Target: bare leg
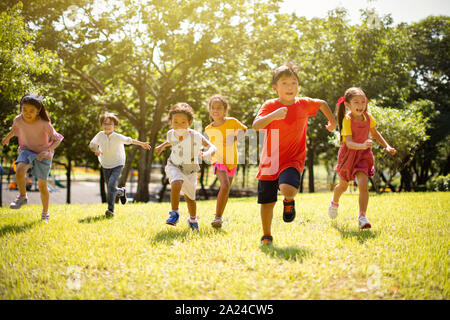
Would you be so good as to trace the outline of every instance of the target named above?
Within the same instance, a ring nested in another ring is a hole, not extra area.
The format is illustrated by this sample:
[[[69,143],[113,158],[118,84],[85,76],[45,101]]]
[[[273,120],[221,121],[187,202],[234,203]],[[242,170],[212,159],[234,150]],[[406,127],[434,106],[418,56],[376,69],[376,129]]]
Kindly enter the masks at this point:
[[[275,202],[271,203],[261,204],[261,208],[260,210],[261,214],[262,226],[264,235],[271,235],[271,227],[273,216],[273,210],[276,203],[277,202]]]
[[[233,178],[228,176],[226,172],[221,170],[217,170],[216,172],[216,176],[217,176],[220,182],[220,188],[219,192],[217,196],[216,209],[216,217],[221,218],[222,216],[227,203],[232,182]]]
[[[43,207],[43,213],[48,213],[49,203],[49,199],[50,197],[48,188],[47,183],[47,181],[45,180],[38,179],[38,185],[40,192],[41,199]]]
[[[286,201],[291,201],[296,197],[294,196],[298,193],[298,189],[288,184],[281,184],[280,183],[279,188],[281,192],[284,196]]]
[[[184,197],[186,201],[188,209],[191,219],[195,219],[196,217],[196,201],[191,199],[185,194]]]
[[[356,174],[359,190],[359,202],[360,212],[364,212],[364,214],[367,210],[369,198],[368,181],[368,177],[364,172],[360,171],[359,170]]]
[[[171,194],[170,196],[171,200],[171,204],[172,210],[177,210],[179,209],[180,193],[182,187],[183,181],[181,180],[176,180],[171,183]]]
[[[338,203],[341,196],[347,189],[349,184],[349,182],[341,179],[339,183],[335,186],[334,191],[333,198],[333,202]]]
[[[26,174],[28,170],[30,167],[30,165],[23,162],[18,162],[16,168],[16,180],[19,192],[21,197],[25,197],[27,193],[26,190]]]

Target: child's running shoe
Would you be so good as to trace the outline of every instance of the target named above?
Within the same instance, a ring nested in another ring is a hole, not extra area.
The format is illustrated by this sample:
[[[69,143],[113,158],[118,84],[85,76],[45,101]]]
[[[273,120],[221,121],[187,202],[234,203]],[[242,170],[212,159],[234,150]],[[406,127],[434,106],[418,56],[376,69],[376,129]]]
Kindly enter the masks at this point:
[[[49,214],[47,213],[41,213],[41,221],[47,223],[49,222]]]
[[[370,223],[366,217],[361,215],[361,217],[360,215],[358,219],[359,221],[359,229],[367,229],[371,228],[371,224]]]
[[[328,212],[329,216],[331,219],[335,219],[337,217],[338,213],[338,205],[336,205],[331,201]]]
[[[122,188],[123,192],[123,194],[124,195],[120,196],[120,200],[123,205],[127,203],[126,191],[125,187]]]
[[[27,197],[22,197],[19,195],[18,194],[17,198],[10,203],[10,208],[13,209],[18,209],[22,206],[27,204]]]
[[[173,210],[169,212],[170,217],[166,220],[166,224],[174,226],[176,225],[179,219],[179,213],[176,211]]]
[[[273,237],[271,236],[266,235],[261,238],[261,245],[272,245],[273,239]]]
[[[283,221],[288,223],[293,221],[295,218],[296,213],[295,208],[295,200],[294,200],[287,202],[288,201],[283,201],[283,207],[284,205],[283,214]]]
[[[111,210],[107,210],[106,209],[105,214],[107,218],[111,218],[114,217],[114,212],[110,211]]]
[[[192,230],[197,230],[198,232],[199,228],[198,222],[196,218],[194,219],[188,218],[188,222],[189,226]]]
[[[223,222],[221,218],[219,217],[215,217],[211,224],[213,228],[214,228],[218,229],[222,227]]]

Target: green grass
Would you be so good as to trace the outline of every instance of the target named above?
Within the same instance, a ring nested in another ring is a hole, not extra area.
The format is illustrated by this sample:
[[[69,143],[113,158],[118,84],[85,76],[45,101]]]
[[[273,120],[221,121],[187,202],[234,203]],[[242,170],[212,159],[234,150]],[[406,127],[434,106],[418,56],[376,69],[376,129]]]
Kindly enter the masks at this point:
[[[186,205],[182,203],[183,212],[177,227],[165,226],[169,204],[136,204],[118,205],[116,218],[104,219],[105,205],[52,205],[50,224],[40,223],[40,206],[29,205],[20,210],[0,209],[0,299],[271,299],[449,299],[449,227],[450,193],[422,193],[371,195],[368,216],[373,225],[373,229],[360,232],[357,227],[357,193],[343,195],[338,220],[329,221],[327,210],[331,193],[301,194],[296,197],[298,216],[290,225],[281,221],[281,201],[277,203],[273,226],[274,243],[272,247],[260,247],[259,242],[262,233],[258,206],[255,198],[231,199],[224,216],[224,229],[217,231],[210,227],[216,201],[198,201],[200,232],[196,233],[189,230],[186,222]]]

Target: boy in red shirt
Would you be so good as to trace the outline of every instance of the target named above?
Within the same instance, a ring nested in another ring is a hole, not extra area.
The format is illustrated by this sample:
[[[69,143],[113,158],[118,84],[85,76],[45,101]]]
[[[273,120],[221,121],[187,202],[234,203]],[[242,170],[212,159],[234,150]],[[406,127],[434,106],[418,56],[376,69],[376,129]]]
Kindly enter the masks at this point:
[[[259,166],[258,179],[258,202],[261,206],[261,218],[264,235],[261,239],[262,244],[271,244],[273,239],[271,235],[271,226],[273,215],[273,209],[277,200],[278,188],[284,196],[284,202],[283,221],[292,222],[295,217],[295,203],[294,198],[298,191],[300,184],[300,173],[303,171],[306,153],[306,137],[308,117],[316,115],[318,110],[322,111],[329,121],[326,127],[329,131],[333,131],[337,123],[327,103],[323,100],[307,98],[297,98],[298,84],[297,66],[288,63],[274,70],[272,81],[273,89],[278,93],[278,98],[266,101],[260,109],[253,123],[253,130],[265,130],[266,134]]]

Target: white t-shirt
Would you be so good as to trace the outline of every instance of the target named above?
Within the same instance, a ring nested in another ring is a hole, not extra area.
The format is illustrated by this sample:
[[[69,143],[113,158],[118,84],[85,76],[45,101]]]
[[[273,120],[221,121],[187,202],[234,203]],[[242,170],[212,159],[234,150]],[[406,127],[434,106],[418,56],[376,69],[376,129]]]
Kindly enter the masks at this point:
[[[103,168],[110,169],[121,165],[125,165],[126,156],[125,153],[124,144],[128,145],[132,143],[132,138],[114,132],[107,136],[104,131],[100,131],[91,141],[89,146],[94,147],[98,146],[99,151],[103,153],[98,157],[99,161]]]
[[[190,164],[195,166],[194,170],[198,171],[201,160],[199,154],[202,149],[202,143],[203,139],[207,140],[202,134],[194,130],[190,129],[185,130],[183,135],[179,135],[172,129],[167,132],[167,140],[171,145],[171,152],[169,160],[173,164],[177,166],[182,166],[187,168]]]

